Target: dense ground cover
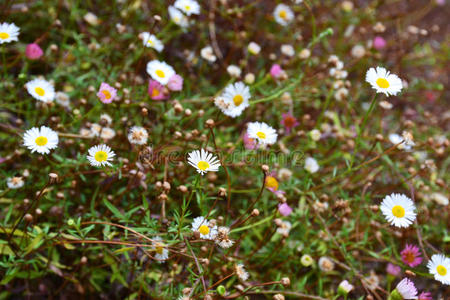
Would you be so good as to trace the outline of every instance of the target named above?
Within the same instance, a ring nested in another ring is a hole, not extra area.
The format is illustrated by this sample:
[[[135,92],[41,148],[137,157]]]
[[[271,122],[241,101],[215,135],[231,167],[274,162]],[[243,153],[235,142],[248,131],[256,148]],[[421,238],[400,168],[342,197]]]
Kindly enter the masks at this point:
[[[446,299],[450,296],[449,150],[450,108],[448,90],[448,4],[443,1],[376,0],[372,1],[240,1],[224,0],[130,1],[0,1],[0,49],[2,53],[0,103],[0,299],[80,298],[129,299],[285,299]]]

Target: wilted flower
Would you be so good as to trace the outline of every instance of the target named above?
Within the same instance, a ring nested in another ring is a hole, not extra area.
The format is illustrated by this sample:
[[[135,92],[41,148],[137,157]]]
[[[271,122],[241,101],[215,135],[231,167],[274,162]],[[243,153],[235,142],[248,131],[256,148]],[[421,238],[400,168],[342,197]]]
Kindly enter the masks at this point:
[[[35,60],[40,58],[43,54],[43,52],[39,45],[35,43],[30,43],[32,44],[28,44],[25,51],[25,54],[28,59]]]

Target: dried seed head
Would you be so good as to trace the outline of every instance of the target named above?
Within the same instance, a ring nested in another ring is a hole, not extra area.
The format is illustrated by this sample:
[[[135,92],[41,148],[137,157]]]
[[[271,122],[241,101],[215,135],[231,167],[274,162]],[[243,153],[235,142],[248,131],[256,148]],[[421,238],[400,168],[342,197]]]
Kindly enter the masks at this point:
[[[252,210],[251,214],[253,217],[258,216],[259,216],[260,213],[258,209],[256,209],[256,208]]]
[[[215,124],[214,120],[210,119],[207,119],[205,123],[206,127],[211,128],[212,128],[216,125]]]
[[[286,287],[287,286],[291,285],[290,284],[290,279],[287,277],[283,277],[281,280],[281,284]]]

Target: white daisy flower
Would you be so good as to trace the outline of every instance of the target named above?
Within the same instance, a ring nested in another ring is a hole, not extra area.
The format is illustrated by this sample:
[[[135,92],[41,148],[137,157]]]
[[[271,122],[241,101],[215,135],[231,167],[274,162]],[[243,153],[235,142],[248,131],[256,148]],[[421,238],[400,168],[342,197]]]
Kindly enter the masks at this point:
[[[386,69],[381,67],[371,68],[367,71],[366,76],[366,81],[375,89],[377,93],[383,93],[387,96],[393,95],[397,95],[401,91],[403,86],[402,81],[398,76],[394,74],[390,74]]]
[[[111,149],[110,147],[104,144],[100,144],[102,145],[97,145],[92,147],[88,150],[88,154],[87,158],[92,166],[96,166],[97,167],[106,165],[110,166],[113,165],[109,162],[112,161],[115,154]]]
[[[41,128],[34,127],[25,132],[24,137],[24,145],[31,150],[32,153],[37,152],[41,154],[49,154],[50,150],[56,148],[58,143],[58,137],[57,133],[48,127],[44,126],[39,127]]]
[[[148,137],[148,133],[146,129],[142,127],[137,126],[133,126],[130,130],[128,135],[128,139],[131,144],[143,145],[147,143]]]
[[[188,163],[198,170],[196,171],[202,175],[210,171],[217,172],[220,166],[220,162],[217,157],[203,149],[199,150],[196,150],[188,154]]]
[[[200,233],[200,237],[203,239],[214,240],[217,234],[217,226],[210,224],[210,222],[203,217],[201,216],[196,218],[195,218],[192,223],[192,231]]]
[[[254,42],[251,42],[249,43],[247,48],[249,53],[254,55],[258,55],[260,52],[261,48],[258,44]]]
[[[294,14],[290,7],[284,4],[278,4],[275,9],[273,13],[276,22],[281,25],[284,26],[288,25],[294,18]]]
[[[188,27],[189,23],[187,18],[181,11],[176,8],[172,6],[169,6],[168,9],[169,15],[172,21],[179,26],[183,28],[184,28]]]
[[[229,65],[227,68],[227,70],[228,74],[232,77],[237,78],[241,76],[242,71],[238,66],[234,65]]]
[[[1,24],[0,25],[0,44],[12,42],[10,41],[18,41],[18,37],[20,29],[13,23],[10,24],[5,22]]]
[[[406,140],[404,143],[400,144],[398,143],[401,143],[404,139],[403,137],[398,134],[394,133],[390,133],[388,137],[391,143],[395,145],[398,144],[397,148],[401,150],[409,151],[411,150],[414,143],[406,143]]]
[[[225,103],[225,105],[221,105],[215,104],[221,109],[224,114],[233,118],[242,114],[242,113],[249,105],[249,100],[251,96],[249,88],[245,84],[241,82],[236,82],[238,83],[231,84],[226,87],[221,97]]]
[[[316,159],[315,159],[311,157],[307,157],[305,160],[305,164],[304,168],[310,173],[314,173],[318,171],[319,170],[319,166]]]
[[[169,82],[169,80],[175,73],[174,69],[169,65],[167,63],[156,60],[151,60],[147,65],[146,70],[149,75],[155,80],[159,82],[160,84],[165,85]]]
[[[7,179],[7,184],[8,188],[12,189],[16,189],[20,188],[24,186],[24,182],[23,177],[19,176],[14,176]]]
[[[163,44],[155,35],[151,34],[148,32],[144,32],[140,35],[142,36],[143,44],[146,47],[150,47],[160,52],[164,49],[164,45]]]
[[[439,281],[444,284],[446,285],[450,285],[450,258],[447,257],[442,254],[434,254],[431,258],[427,265],[428,268],[430,273],[434,275],[435,280]]]
[[[25,86],[27,89],[28,93],[38,100],[47,103],[49,103],[53,101],[55,97],[55,91],[53,85],[49,82],[45,80],[41,79],[35,79],[33,80],[28,82]]]
[[[235,272],[239,279],[243,281],[246,281],[249,277],[249,276],[248,272],[244,269],[244,265],[242,264],[239,264],[235,265]]]
[[[200,5],[196,2],[198,1],[190,0],[176,0],[174,4],[175,8],[179,9],[187,15],[189,16],[193,14],[197,14],[196,15],[200,14]]]
[[[206,60],[210,62],[215,62],[217,58],[214,54],[213,50],[211,46],[207,46],[203,48],[202,48],[200,52],[201,57]]]
[[[403,194],[396,194],[395,193],[386,196],[383,200],[381,204],[380,209],[383,214],[388,222],[397,227],[408,227],[416,219],[415,206],[412,200]]]
[[[153,238],[153,243],[152,241],[153,246],[153,250],[156,252],[155,257],[158,261],[159,262],[161,263],[168,259],[168,254],[169,252],[166,246],[162,241],[161,237],[157,236]]]
[[[277,140],[277,134],[275,130],[264,122],[252,122],[248,124],[247,132],[248,136],[248,137],[252,139],[256,139],[260,144],[265,144],[263,145],[270,144],[268,145],[274,144]]]

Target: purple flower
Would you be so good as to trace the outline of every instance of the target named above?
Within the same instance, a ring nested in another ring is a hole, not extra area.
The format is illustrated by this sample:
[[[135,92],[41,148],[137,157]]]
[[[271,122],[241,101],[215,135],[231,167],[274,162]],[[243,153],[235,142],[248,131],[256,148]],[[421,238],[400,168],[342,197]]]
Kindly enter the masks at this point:
[[[283,71],[280,65],[279,64],[276,64],[272,65],[272,66],[270,70],[270,75],[274,78],[276,79],[280,77],[281,76]]]
[[[376,36],[373,41],[373,45],[375,49],[379,50],[383,49],[386,45],[387,44],[384,38],[380,36]]]
[[[245,149],[250,150],[252,150],[256,149],[257,145],[256,140],[249,137],[247,132],[246,130],[242,136]]]
[[[401,281],[400,281],[396,288],[396,289],[403,299],[417,299],[417,290],[413,282],[407,278],[405,278]]]
[[[418,300],[432,300],[432,297],[430,292],[423,292],[419,295]]]
[[[286,216],[290,215],[292,212],[293,211],[291,207],[286,203],[283,203],[278,205],[278,211],[279,211],[281,215]]]
[[[110,103],[116,98],[117,94],[117,90],[108,84],[104,82],[103,82],[100,87],[98,92],[97,95],[102,102],[105,103]]]
[[[39,59],[43,54],[43,52],[39,45],[35,43],[31,43],[26,46],[25,54],[28,59],[33,60]]]
[[[180,75],[176,74],[175,74],[171,76],[167,85],[168,89],[172,91],[181,91],[183,86],[183,79]]]
[[[151,99],[154,100],[163,100],[167,98],[168,98],[168,96],[166,90],[163,85],[161,85],[158,81],[151,79],[149,80],[148,89],[148,93]]]
[[[282,119],[281,124],[285,127],[286,131],[286,134],[289,134],[292,128],[293,128],[300,124],[299,123],[295,117],[290,113],[283,113],[282,115]]]
[[[395,265],[391,263],[388,263],[386,270],[387,273],[396,277],[400,274],[401,270],[401,268],[400,267]]]
[[[414,245],[411,245],[407,244],[400,254],[401,254],[403,263],[411,267],[414,267],[420,264],[421,264],[422,260],[421,253],[418,247]]]

